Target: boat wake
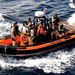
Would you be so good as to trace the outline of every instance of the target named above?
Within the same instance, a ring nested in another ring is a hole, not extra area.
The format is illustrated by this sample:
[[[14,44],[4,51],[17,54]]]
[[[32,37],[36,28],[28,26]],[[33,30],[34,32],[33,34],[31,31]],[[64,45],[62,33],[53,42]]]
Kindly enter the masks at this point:
[[[41,70],[46,73],[59,73],[57,74],[62,73],[66,72],[65,71],[70,69],[73,68],[73,67],[75,63],[74,60],[75,62],[75,49],[74,48],[69,51],[66,49],[65,51],[64,49],[61,51],[53,52],[48,54],[48,55],[41,58],[36,57],[32,58],[24,59],[18,59],[18,61],[15,57],[15,59],[11,57],[7,57],[5,58],[1,56],[0,57],[0,65],[3,70],[7,70],[6,69],[10,70],[16,67],[20,68],[18,67],[20,67],[24,70],[27,68],[25,67],[29,68],[33,68],[34,72],[35,70],[35,68]]]

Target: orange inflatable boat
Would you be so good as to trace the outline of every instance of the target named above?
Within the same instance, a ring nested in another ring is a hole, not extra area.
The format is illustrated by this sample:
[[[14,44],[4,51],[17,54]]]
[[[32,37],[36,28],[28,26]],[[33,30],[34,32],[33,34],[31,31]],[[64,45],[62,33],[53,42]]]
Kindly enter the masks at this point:
[[[69,25],[65,25],[65,29],[69,30],[67,32],[66,30],[66,35],[65,36],[60,38],[56,40],[51,40],[45,43],[43,43],[32,46],[24,47],[26,46],[14,46],[10,45],[12,44],[12,39],[11,38],[1,39],[0,42],[0,54],[4,55],[13,56],[18,56],[19,57],[24,56],[28,56],[35,55],[35,54],[47,51],[53,51],[59,48],[70,45],[74,44],[75,40],[75,28],[73,28],[73,27]],[[17,36],[17,40],[16,43],[19,43],[21,39],[20,40],[20,36]]]

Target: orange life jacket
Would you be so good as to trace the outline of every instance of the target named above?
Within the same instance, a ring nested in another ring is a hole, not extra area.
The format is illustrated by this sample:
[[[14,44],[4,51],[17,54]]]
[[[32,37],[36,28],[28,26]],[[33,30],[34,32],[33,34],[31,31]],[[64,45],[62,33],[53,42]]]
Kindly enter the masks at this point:
[[[41,34],[45,35],[46,33],[46,32],[43,27],[39,28],[38,27],[37,34]]]
[[[27,35],[21,35],[21,41],[20,46],[24,46],[29,44],[28,37]]]

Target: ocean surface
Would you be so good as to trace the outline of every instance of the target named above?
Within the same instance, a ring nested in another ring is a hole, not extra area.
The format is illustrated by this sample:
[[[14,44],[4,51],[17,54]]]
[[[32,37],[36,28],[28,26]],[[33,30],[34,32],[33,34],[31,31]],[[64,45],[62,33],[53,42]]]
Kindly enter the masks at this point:
[[[40,54],[27,58],[20,58],[8,57],[0,56],[0,75],[75,75],[75,46],[70,45],[72,46],[70,47],[66,47],[61,49],[54,52],[49,52]],[[52,17],[54,13],[58,13],[58,14],[60,17],[62,21],[66,21],[70,23],[69,24],[74,26],[75,28],[75,0],[0,0],[0,38],[4,38],[5,36],[10,35],[10,29],[14,22],[17,21],[20,29],[21,29],[22,25],[22,23],[28,19],[29,17],[33,19],[34,17],[34,13],[37,11],[39,11],[43,8],[41,7],[45,7],[47,8],[46,12],[46,16],[47,15],[49,20],[51,20],[51,16]]]

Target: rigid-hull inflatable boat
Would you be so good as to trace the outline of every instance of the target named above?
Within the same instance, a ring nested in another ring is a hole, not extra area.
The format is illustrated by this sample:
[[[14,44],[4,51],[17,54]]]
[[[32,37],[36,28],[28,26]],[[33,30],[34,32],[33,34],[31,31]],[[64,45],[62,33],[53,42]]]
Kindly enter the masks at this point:
[[[20,45],[16,46],[12,46],[11,43],[12,45],[12,39],[10,38],[1,39],[0,42],[0,54],[4,55],[7,56],[5,55],[10,56],[19,56],[17,57],[25,56],[29,56],[37,54],[42,52],[53,51],[59,48],[70,45],[74,44],[75,40],[75,28],[70,25],[68,25],[68,24],[63,27],[66,27],[64,28],[68,30],[64,33],[67,34],[65,36],[55,40],[51,40],[47,42],[43,42],[43,43],[31,46],[26,46],[28,47],[24,46],[18,46]],[[17,36],[17,40],[16,43],[18,44],[20,41],[20,36]]]

